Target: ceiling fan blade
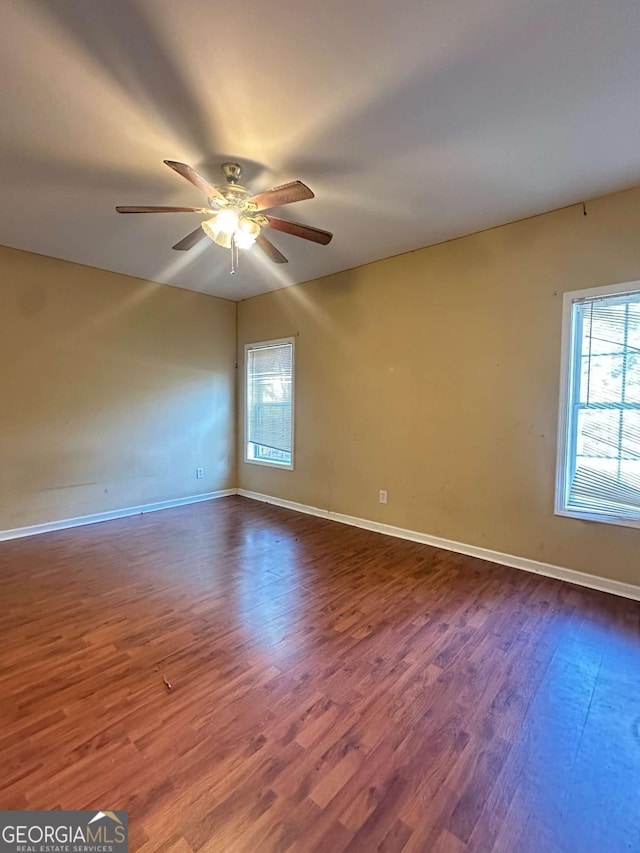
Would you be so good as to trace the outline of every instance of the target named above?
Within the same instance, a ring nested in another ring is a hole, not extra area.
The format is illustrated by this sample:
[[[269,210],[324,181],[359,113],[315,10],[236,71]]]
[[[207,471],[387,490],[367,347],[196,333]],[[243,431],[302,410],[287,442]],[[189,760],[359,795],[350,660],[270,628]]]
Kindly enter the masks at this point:
[[[251,197],[248,201],[257,205],[257,210],[262,210],[303,200],[313,198],[315,194],[306,185],[299,181],[292,181],[292,182],[276,187]]]
[[[281,264],[284,263],[288,263],[287,259],[262,233],[256,238],[255,245],[259,247],[272,262]]]
[[[317,228],[267,215],[268,227],[285,233],[321,244],[326,245],[332,240],[333,233]]]
[[[226,203],[224,196],[217,190],[215,186],[199,174],[189,165],[170,160],[165,160],[164,163],[190,182],[204,193],[208,197]]]
[[[200,226],[173,246],[172,249],[180,251],[186,251],[194,247],[203,240],[207,240],[209,239]]]
[[[184,213],[214,213],[209,208],[195,207],[169,206],[117,206],[116,211],[123,214],[144,213],[175,213],[179,212]]]

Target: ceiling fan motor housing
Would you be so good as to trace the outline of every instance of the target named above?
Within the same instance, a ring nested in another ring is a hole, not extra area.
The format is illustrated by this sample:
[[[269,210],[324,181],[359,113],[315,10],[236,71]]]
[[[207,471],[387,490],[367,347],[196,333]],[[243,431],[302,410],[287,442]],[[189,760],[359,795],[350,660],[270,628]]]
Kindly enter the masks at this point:
[[[244,187],[238,184],[229,184],[215,187],[226,200],[227,203],[239,205],[249,196],[249,191]],[[215,203],[216,199],[212,199],[209,201]]]

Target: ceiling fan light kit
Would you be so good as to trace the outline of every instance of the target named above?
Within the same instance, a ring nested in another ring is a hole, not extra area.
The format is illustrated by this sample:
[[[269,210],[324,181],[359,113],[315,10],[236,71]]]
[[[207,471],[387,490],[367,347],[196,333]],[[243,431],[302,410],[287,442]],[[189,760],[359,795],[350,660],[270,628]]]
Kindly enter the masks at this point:
[[[186,251],[194,247],[204,237],[231,251],[231,275],[237,270],[240,249],[247,250],[256,245],[273,263],[286,263],[287,259],[262,233],[263,229],[270,228],[326,246],[334,236],[329,232],[309,226],[260,213],[274,207],[315,197],[313,192],[301,181],[294,181],[252,196],[239,182],[242,175],[242,168],[238,163],[224,162],[221,168],[227,184],[215,186],[189,166],[175,161],[165,160],[166,165],[187,179],[207,196],[209,207],[188,207],[118,206],[115,211],[123,213],[191,212],[209,215],[198,228],[173,246],[175,250]]]

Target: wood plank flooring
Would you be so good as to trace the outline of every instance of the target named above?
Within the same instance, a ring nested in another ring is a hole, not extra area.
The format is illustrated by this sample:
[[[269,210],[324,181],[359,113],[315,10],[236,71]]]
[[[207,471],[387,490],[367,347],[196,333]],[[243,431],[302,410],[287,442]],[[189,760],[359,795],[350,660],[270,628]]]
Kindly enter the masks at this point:
[[[128,809],[132,850],[147,853],[329,851],[559,853],[640,851],[640,604],[487,563],[234,497],[207,503],[0,544],[0,808]]]

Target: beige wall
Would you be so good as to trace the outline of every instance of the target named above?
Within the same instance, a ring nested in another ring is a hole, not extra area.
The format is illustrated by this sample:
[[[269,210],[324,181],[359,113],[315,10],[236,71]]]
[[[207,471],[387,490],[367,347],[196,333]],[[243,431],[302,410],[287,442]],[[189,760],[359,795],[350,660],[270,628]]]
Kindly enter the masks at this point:
[[[235,303],[91,268],[0,247],[0,530],[199,494],[235,486],[234,419],[234,375]],[[196,480],[195,467],[205,468],[205,479]]]
[[[246,342],[296,335],[296,459],[293,473],[239,463],[239,485],[245,489],[636,584],[640,583],[640,530],[557,517],[553,514],[562,301],[562,292],[640,278],[640,189],[589,202],[587,218],[575,207],[397,257],[247,301],[239,304],[239,353]],[[388,506],[378,504],[378,489],[388,489]]]

